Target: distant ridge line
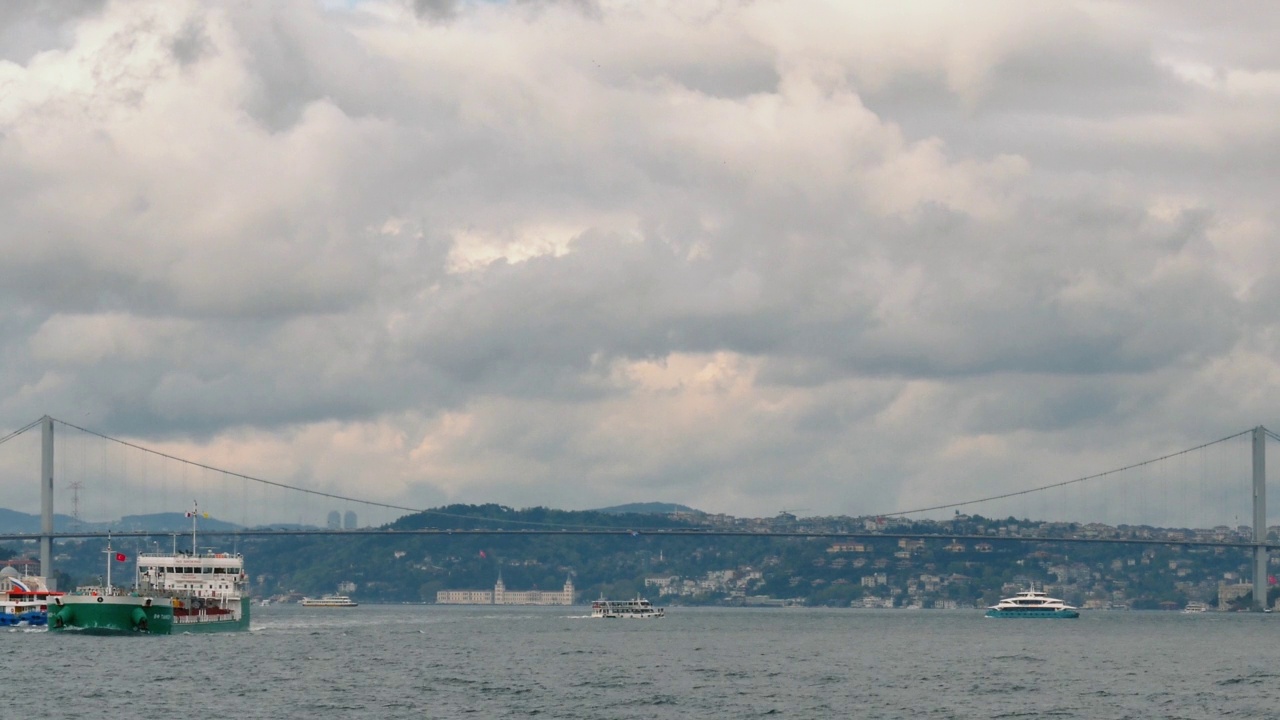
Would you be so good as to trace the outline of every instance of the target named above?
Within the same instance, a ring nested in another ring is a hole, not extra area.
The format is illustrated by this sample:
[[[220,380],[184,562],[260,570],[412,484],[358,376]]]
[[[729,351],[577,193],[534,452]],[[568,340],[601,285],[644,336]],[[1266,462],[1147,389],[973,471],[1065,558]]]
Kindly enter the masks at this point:
[[[682,504],[657,502],[643,502],[639,503],[630,503],[602,508],[593,509],[587,511],[609,514],[670,514],[678,512],[705,515],[706,513]]]

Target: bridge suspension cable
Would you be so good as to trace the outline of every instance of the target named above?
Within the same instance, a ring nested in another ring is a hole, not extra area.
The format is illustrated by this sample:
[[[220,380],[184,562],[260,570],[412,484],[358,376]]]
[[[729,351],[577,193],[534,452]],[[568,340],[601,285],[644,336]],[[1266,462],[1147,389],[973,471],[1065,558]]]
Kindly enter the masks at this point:
[[[1213,441],[1155,458],[1099,473],[1033,488],[999,494],[972,500],[943,504],[927,507],[878,514],[877,517],[892,517],[955,508],[1021,496],[1089,481],[1147,466],[1204,449],[1252,433],[1252,428]],[[1280,438],[1264,429],[1267,434],[1276,439]]]
[[[616,527],[567,525],[556,523],[498,518],[481,518],[474,516],[404,506],[377,501],[357,498],[288,484],[257,477],[182,458],[54,418],[50,418],[56,423],[102,439],[152,455],[186,465],[269,486],[316,496],[410,513],[499,524],[562,528],[573,527],[584,529],[616,529]],[[1095,480],[1189,454],[1252,433],[1250,429],[1186,449],[1099,473],[1027,489],[998,494],[975,499],[883,513],[872,515],[878,517],[895,517],[962,507],[1027,495]],[[36,420],[0,439],[0,445],[38,426],[41,420]],[[1280,436],[1264,428],[1265,435],[1280,442]]]
[[[402,511],[417,513],[422,510],[387,503],[344,496],[336,494],[287,484],[256,477],[189,460],[120,439],[55,418],[53,419],[56,423],[136,450],[183,464],[274,487],[333,499]],[[36,421],[29,429],[40,421]]]
[[[410,513],[487,523],[555,528],[574,528],[584,530],[618,530],[616,526],[569,525],[556,523],[498,518],[485,518],[462,514],[415,508],[365,499],[360,499],[268,480],[182,458],[117,438],[52,417],[54,422],[90,435],[175,462],[282,489],[338,500]],[[40,424],[38,420],[12,435],[20,434]]]
[[[12,432],[0,439],[0,446],[12,439],[19,436],[40,424],[41,420],[38,419],[21,428]]]

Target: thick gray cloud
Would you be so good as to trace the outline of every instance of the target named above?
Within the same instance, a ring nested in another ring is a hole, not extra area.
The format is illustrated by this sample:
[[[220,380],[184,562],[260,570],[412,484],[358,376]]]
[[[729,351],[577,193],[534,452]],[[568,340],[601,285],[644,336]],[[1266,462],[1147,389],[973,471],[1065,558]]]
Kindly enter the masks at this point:
[[[1260,5],[1249,22],[1190,3],[912,3],[894,8],[836,3],[385,2],[181,3],[136,1],[6,8],[0,42],[0,356],[0,414],[12,428],[47,413],[241,472],[413,505],[453,500],[580,507],[659,498],[737,514],[768,514],[785,507],[835,513],[878,513],[1007,491],[1108,469],[1272,420],[1277,375],[1274,168],[1280,146],[1280,56],[1271,47],[1277,12]],[[1059,516],[1100,510],[1070,496],[1042,512]]]

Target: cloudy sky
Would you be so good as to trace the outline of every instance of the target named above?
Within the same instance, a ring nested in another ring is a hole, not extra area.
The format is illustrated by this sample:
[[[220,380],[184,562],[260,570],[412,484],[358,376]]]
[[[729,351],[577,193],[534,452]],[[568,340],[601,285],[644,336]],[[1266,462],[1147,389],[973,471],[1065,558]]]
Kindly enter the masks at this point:
[[[1263,424],[1280,430],[1280,254],[1276,198],[1280,196],[1280,11],[1271,2],[827,2],[804,0],[282,1],[23,1],[0,4],[0,431],[49,415],[221,468],[414,507],[466,501],[579,509],[654,499],[739,515],[881,513],[1058,482],[1161,455]]]

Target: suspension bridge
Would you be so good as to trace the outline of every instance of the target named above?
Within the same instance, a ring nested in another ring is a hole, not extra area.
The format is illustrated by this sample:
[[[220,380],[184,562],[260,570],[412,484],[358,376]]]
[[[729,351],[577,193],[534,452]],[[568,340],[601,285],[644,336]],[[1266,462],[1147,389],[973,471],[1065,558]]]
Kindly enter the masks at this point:
[[[975,512],[991,517],[1020,517],[1080,525],[1091,531],[1077,534],[995,536],[901,532],[872,527],[861,530],[822,531],[811,528],[740,528],[719,524],[688,528],[591,527],[520,523],[518,527],[452,528],[395,529],[387,526],[401,516],[422,513],[441,516],[441,526],[457,516],[312,486],[306,470],[294,471],[289,480],[267,479],[184,458],[193,448],[183,443],[147,446],[46,416],[1,438],[0,465],[6,499],[0,505],[11,509],[40,507],[38,530],[0,532],[0,540],[38,542],[42,570],[51,569],[55,540],[76,538],[169,536],[176,528],[146,528],[144,518],[167,515],[180,517],[193,498],[200,498],[203,535],[270,536],[309,535],[598,535],[799,537],[804,538],[947,538],[1016,542],[1174,544],[1234,548],[1251,553],[1255,610],[1265,602],[1271,549],[1280,547],[1280,537],[1267,527],[1266,445],[1280,437],[1261,426],[1106,471],[1049,483],[1028,482],[1024,487],[904,509],[869,511],[860,518],[937,517],[944,512]],[[259,467],[269,449],[237,450]],[[1097,528],[1130,528],[1129,532],[1096,533]],[[1164,533],[1134,532],[1133,528],[1173,529]],[[54,514],[55,490],[64,512]],[[81,507],[91,509],[98,521],[85,517]],[[39,456],[38,470],[28,459]],[[65,515],[69,493],[71,515]],[[39,484],[30,480],[38,472]]]

